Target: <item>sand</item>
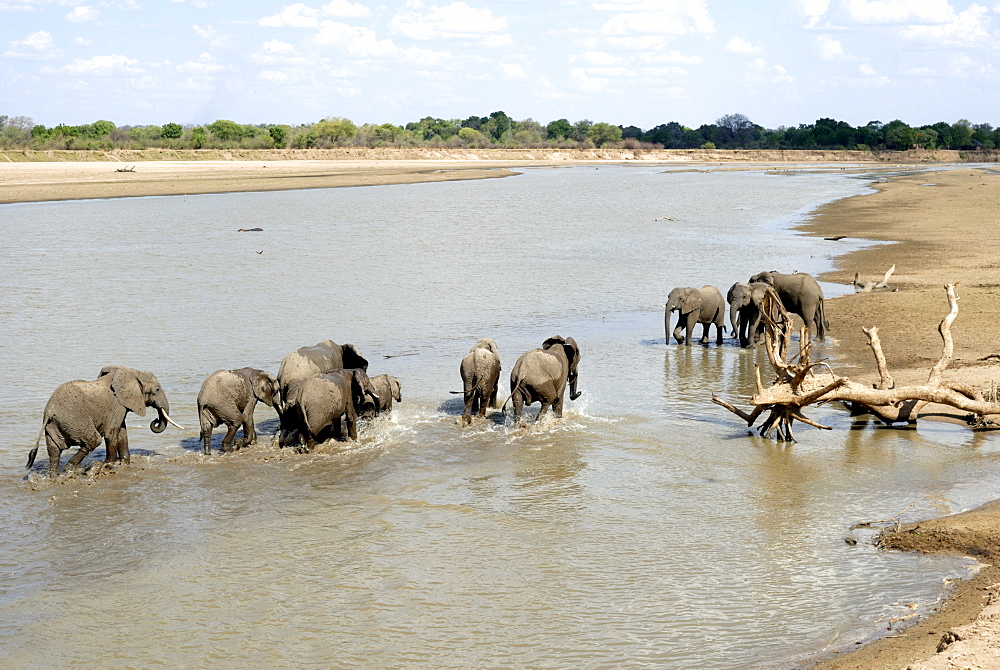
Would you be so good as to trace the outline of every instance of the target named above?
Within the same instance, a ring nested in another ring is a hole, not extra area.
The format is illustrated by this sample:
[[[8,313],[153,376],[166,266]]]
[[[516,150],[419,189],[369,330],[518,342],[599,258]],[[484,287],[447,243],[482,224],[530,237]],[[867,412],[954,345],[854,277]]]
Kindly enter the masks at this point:
[[[865,281],[877,281],[893,263],[897,268],[889,284],[897,291],[849,295],[827,302],[827,315],[836,344],[834,364],[840,374],[876,379],[872,357],[860,328],[877,325],[892,374],[900,384],[923,382],[940,355],[941,341],[935,329],[947,310],[943,284],[959,282],[960,314],[953,328],[955,355],[944,379],[981,386],[1000,381],[1000,343],[995,336],[1000,310],[1000,220],[1000,175],[988,169],[942,167],[941,171],[889,176],[875,194],[845,199],[820,208],[804,230],[825,237],[843,236],[893,242],[842,256],[824,281],[850,283],[858,271]],[[96,198],[377,185],[507,176],[516,167],[575,164],[566,160],[487,160],[482,159],[322,160],[79,162],[0,162],[0,203]],[[885,547],[973,556],[987,565],[976,577],[957,586],[951,599],[929,617],[848,654],[821,662],[816,668],[885,670],[958,667],[1000,668],[1000,569],[990,565],[1000,558],[1000,500],[963,514],[909,524],[884,538]],[[960,413],[933,406],[926,412],[957,421],[964,420]],[[946,634],[960,639],[937,650]],[[119,168],[134,167],[134,171],[118,172]]]

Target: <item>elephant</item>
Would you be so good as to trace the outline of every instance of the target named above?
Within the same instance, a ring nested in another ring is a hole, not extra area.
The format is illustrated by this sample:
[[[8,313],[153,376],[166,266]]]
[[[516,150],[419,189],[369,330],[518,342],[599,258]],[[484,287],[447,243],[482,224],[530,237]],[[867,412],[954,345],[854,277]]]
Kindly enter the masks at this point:
[[[760,272],[750,278],[750,282],[763,282],[772,286],[777,293],[785,309],[789,312],[800,316],[809,332],[810,336],[821,341],[825,339],[825,334],[829,324],[825,319],[824,299],[822,290],[815,278],[805,273],[784,274],[776,271]]]
[[[730,308],[730,322],[733,334],[738,338],[741,346],[745,348],[756,344],[759,335],[763,330],[763,313],[761,309],[762,302],[769,285],[762,282],[757,282],[750,284],[737,282],[729,289],[726,299]]]
[[[510,381],[511,394],[510,398],[513,402],[515,424],[520,422],[523,405],[532,405],[535,401],[542,403],[536,422],[551,406],[557,418],[562,416],[567,381],[570,389],[570,400],[576,400],[581,394],[577,390],[580,349],[573,338],[556,335],[545,340],[541,348],[532,349],[517,359],[511,372]]]
[[[342,417],[346,417],[346,428],[350,440],[357,441],[357,415],[369,402],[380,403],[380,396],[363,368],[338,370],[307,379],[301,383],[295,407],[286,408],[286,413],[294,413],[298,424],[297,428],[303,440],[305,452],[312,451],[318,439],[328,426],[332,426],[333,437],[340,438]]]
[[[460,366],[460,373],[463,381],[464,411],[461,421],[467,425],[471,423],[473,413],[485,418],[487,407],[497,408],[498,379],[502,370],[497,345],[492,338],[481,338],[463,359]]]
[[[384,374],[369,378],[378,395],[372,402],[366,403],[366,410],[360,414],[362,418],[369,419],[374,417],[383,412],[387,412],[392,410],[393,401],[402,402],[401,384],[395,376]]]
[[[154,407],[159,414],[150,424],[150,430],[158,434],[164,431],[168,422],[183,430],[169,415],[169,405],[165,392],[153,372],[118,366],[105,366],[95,381],[75,380],[62,384],[53,392],[44,409],[42,429],[28,458],[27,469],[34,464],[40,441],[44,434],[49,458],[49,475],[53,476],[59,473],[61,452],[73,446],[79,446],[78,450],[68,461],[67,470],[75,470],[87,455],[104,441],[106,446],[105,464],[117,461],[130,462],[125,416],[130,412],[145,417],[147,407]]]
[[[200,437],[203,443],[203,454],[208,455],[211,450],[211,439],[214,428],[224,424],[228,429],[222,444],[222,451],[232,451],[233,439],[239,427],[243,426],[243,439],[236,441],[236,449],[255,443],[256,437],[253,415],[258,400],[270,407],[274,407],[278,396],[278,384],[275,376],[258,369],[246,367],[238,369],[219,370],[211,374],[202,385],[197,398],[197,403],[200,426]]]
[[[276,405],[280,424],[279,443],[283,445],[296,441],[293,425],[297,422],[287,420],[285,416],[287,407],[295,403],[296,387],[308,378],[346,368],[359,368],[367,370],[368,362],[354,344],[339,345],[329,339],[312,346],[302,347],[285,356],[280,365],[277,376],[280,394],[279,401]]]
[[[718,345],[723,344],[723,333],[725,314],[723,297],[715,286],[706,285],[699,289],[691,287],[677,287],[670,291],[666,304],[664,320],[666,340],[669,344],[670,334],[670,322],[671,312],[675,311],[679,312],[677,324],[673,331],[673,336],[678,343],[688,345],[692,343],[695,325],[699,323],[703,325],[701,344],[708,344],[710,325],[715,325]],[[686,338],[680,334],[686,328]]]

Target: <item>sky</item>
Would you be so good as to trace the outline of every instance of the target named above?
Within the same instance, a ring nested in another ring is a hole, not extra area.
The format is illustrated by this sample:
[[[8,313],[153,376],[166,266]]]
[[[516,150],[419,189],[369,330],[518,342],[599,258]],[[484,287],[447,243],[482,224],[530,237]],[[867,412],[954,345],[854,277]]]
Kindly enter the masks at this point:
[[[357,123],[407,123],[427,116],[460,120],[501,110],[516,120],[533,119],[543,124],[562,118],[648,128],[674,120],[692,128],[737,113],[770,130],[830,117],[856,126],[899,119],[913,126],[963,119],[1000,126],[1000,0],[459,0],[340,0],[285,3],[260,0],[0,0],[0,115],[31,117],[35,123],[76,125],[106,119],[120,125],[203,124],[222,118],[243,123],[313,123],[328,117],[346,117]]]

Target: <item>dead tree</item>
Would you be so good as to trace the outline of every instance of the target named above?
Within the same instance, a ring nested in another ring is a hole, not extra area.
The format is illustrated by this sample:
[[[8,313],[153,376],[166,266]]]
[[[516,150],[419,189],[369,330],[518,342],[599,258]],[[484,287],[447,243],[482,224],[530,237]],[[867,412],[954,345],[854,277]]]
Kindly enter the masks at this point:
[[[861,293],[870,292],[881,289],[886,289],[891,290],[888,284],[889,279],[896,269],[895,265],[892,265],[885,274],[882,280],[878,282],[861,282],[861,272],[856,272],[853,283],[856,293]]]
[[[751,398],[752,411],[746,412],[713,395],[711,400],[741,417],[751,428],[763,413],[767,415],[759,430],[760,436],[769,437],[774,433],[779,440],[795,441],[792,427],[795,420],[822,429],[832,429],[806,417],[801,411],[809,405],[835,401],[845,402],[855,414],[870,413],[886,424],[915,423],[921,409],[929,402],[948,405],[980,417],[1000,413],[1000,403],[985,402],[981,392],[968,386],[943,382],[942,376],[953,355],[952,324],[958,313],[958,299],[953,283],[945,286],[950,310],[938,326],[943,342],[941,358],[931,370],[926,384],[901,387],[896,387],[887,367],[876,327],[864,329],[874,356],[879,374],[879,382],[870,386],[836,375],[824,361],[811,362],[811,345],[804,328],[800,333],[800,351],[793,359],[786,359],[791,345],[792,321],[773,289],[769,291],[764,301],[766,351],[776,376],[771,386],[764,388],[759,365],[755,369],[757,391]]]

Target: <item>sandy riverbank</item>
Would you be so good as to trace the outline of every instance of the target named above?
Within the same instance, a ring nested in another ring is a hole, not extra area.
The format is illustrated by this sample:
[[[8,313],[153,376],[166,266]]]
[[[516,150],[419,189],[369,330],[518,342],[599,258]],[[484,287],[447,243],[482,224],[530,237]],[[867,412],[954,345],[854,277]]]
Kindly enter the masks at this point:
[[[945,379],[979,385],[1000,380],[1000,364],[989,356],[1000,353],[996,335],[1000,305],[1000,238],[995,233],[1000,206],[1000,175],[977,169],[959,169],[897,177],[880,186],[877,194],[843,200],[821,208],[808,228],[811,234],[898,241],[844,256],[826,280],[849,284],[858,270],[866,281],[875,281],[894,263],[898,267],[891,283],[899,292],[851,295],[828,302],[827,313],[837,345],[836,369],[853,377],[876,376],[860,327],[877,325],[894,376],[902,383],[922,381],[941,353],[936,327],[947,309],[942,284],[959,281],[960,313],[954,327],[955,357]],[[388,184],[497,177],[512,174],[511,168],[581,164],[571,160],[530,160],[522,157],[517,160],[488,159],[211,161],[83,162],[0,162],[0,203],[71,199],[295,189]],[[1000,603],[984,610],[991,598],[1000,601],[1000,569],[991,567],[956,589],[957,596],[930,618],[843,657],[825,662],[816,667],[886,669],[951,667],[948,660],[977,644],[980,656],[962,656],[962,664],[999,668]],[[1000,501],[963,515],[908,525],[886,542],[891,546],[922,551],[945,551],[976,556],[989,564],[1000,554]],[[943,634],[956,630],[963,639],[941,653],[935,652]],[[127,164],[135,172],[116,172]]]
[[[877,281],[893,263],[897,267],[890,284],[899,291],[850,295],[827,302],[827,314],[837,345],[835,369],[854,378],[876,380],[874,360],[861,329],[876,324],[891,371],[898,384],[922,383],[940,357],[942,342],[936,328],[948,310],[943,284],[958,282],[959,314],[952,328],[956,353],[943,378],[983,388],[1000,381],[1000,343],[1000,236],[1000,175],[988,170],[960,168],[952,170],[899,176],[877,186],[878,193],[839,201],[821,208],[805,230],[828,238],[836,235],[895,242],[876,246],[839,258],[837,270],[823,277],[827,282],[850,283],[859,271],[863,281]],[[972,556],[989,566],[974,578],[955,587],[955,596],[930,617],[847,655],[817,665],[821,670],[862,669],[870,670],[931,669],[959,667],[1000,668],[1000,568],[991,565],[1000,560],[1000,504],[999,500],[959,515],[908,524],[884,538],[884,545],[891,548]],[[962,413],[933,406],[926,411],[962,420]],[[943,636],[951,631],[963,639],[937,651]]]

